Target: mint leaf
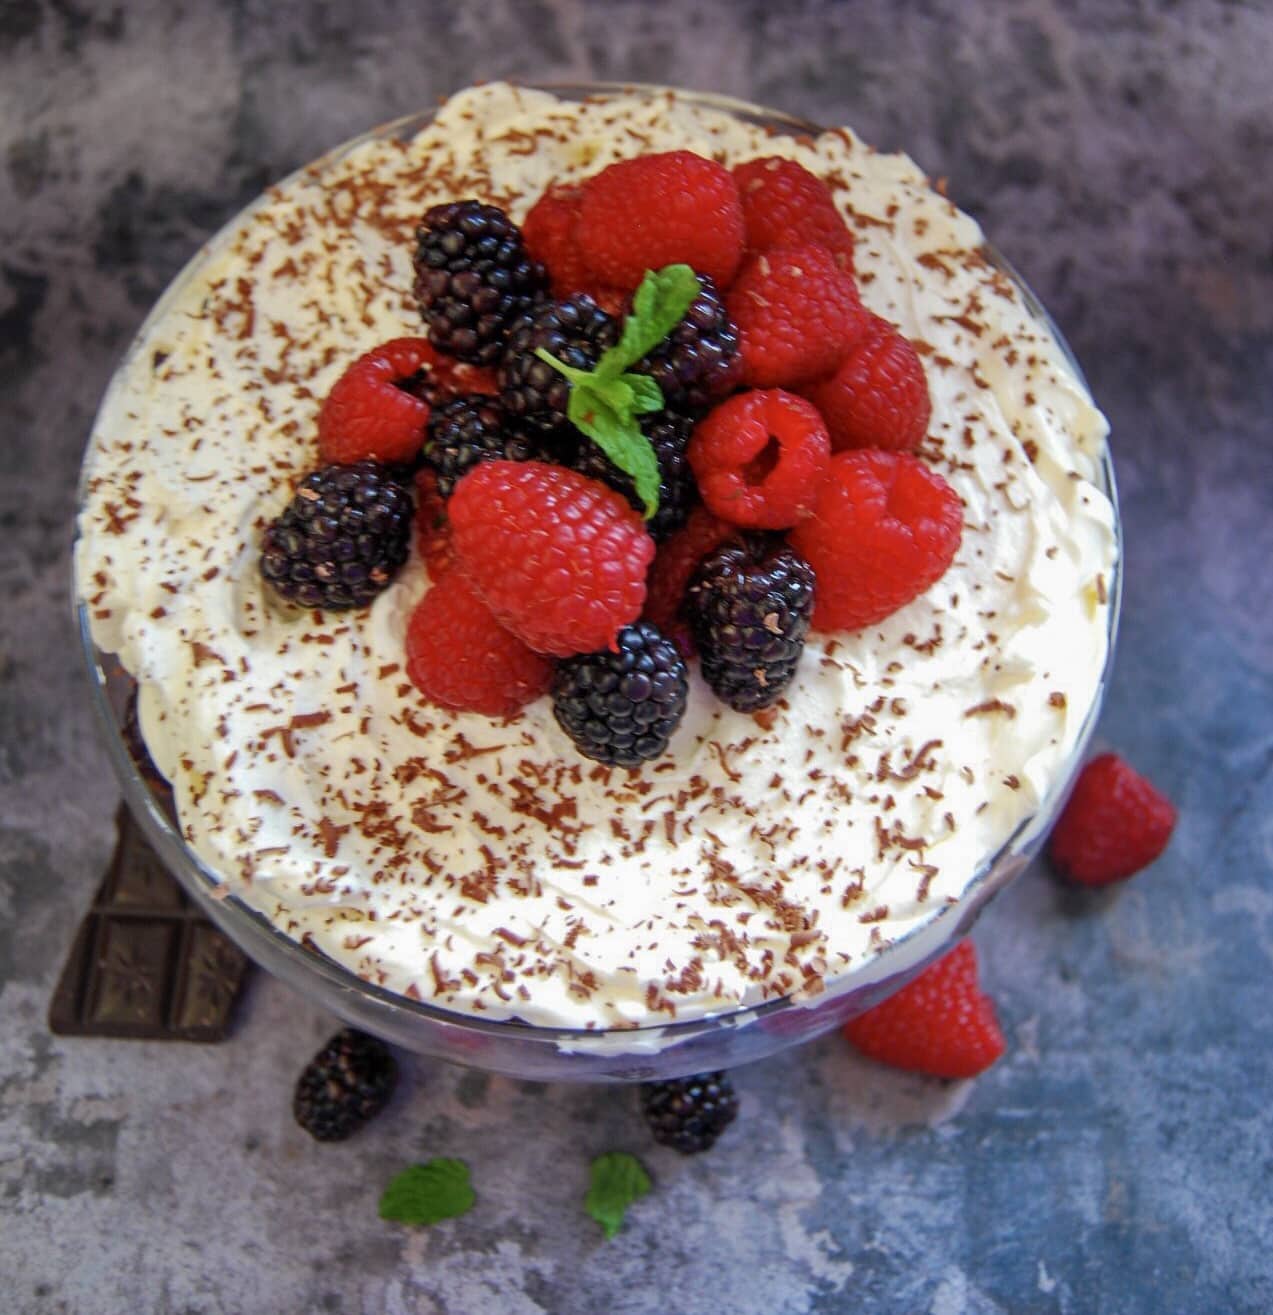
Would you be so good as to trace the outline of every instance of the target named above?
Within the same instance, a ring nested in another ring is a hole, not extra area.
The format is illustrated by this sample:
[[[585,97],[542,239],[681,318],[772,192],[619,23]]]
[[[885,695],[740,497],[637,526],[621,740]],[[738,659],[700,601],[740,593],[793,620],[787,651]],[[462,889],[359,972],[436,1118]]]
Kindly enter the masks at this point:
[[[471,1186],[468,1167],[462,1160],[449,1158],[435,1158],[424,1164],[412,1165],[395,1176],[386,1187],[379,1202],[379,1217],[385,1220],[415,1225],[428,1225],[466,1213],[475,1204],[475,1195]]]
[[[658,271],[647,271],[634,296],[632,313],[625,319],[622,335],[618,344],[604,353],[597,365],[597,374],[618,375],[637,362],[677,326],[701,290],[697,277],[690,265],[678,264],[667,266]]]
[[[545,347],[537,347],[534,354],[568,379],[575,387],[592,381],[592,376],[591,372],[570,366],[556,358]]]
[[[607,1240],[612,1239],[620,1229],[628,1206],[649,1192],[651,1185],[649,1176],[636,1158],[626,1152],[613,1152],[596,1157],[590,1165],[590,1186],[584,1201],[585,1210],[601,1227]]]
[[[613,463],[632,478],[647,517],[654,515],[658,507],[660,476],[656,455],[649,440],[641,431],[632,413],[630,401],[627,409],[614,405],[609,392],[589,385],[572,388],[568,404],[568,419],[579,429],[596,443]],[[633,390],[621,384],[631,399]]]
[[[637,415],[645,414],[663,409],[665,405],[665,400],[660,386],[654,379],[646,375],[625,372],[620,378],[620,382],[626,384],[633,394],[632,410]]]
[[[570,421],[601,448],[605,455],[632,479],[648,519],[658,510],[660,474],[654,448],[640,429],[636,417],[663,409],[665,401],[658,383],[644,375],[628,372],[628,367],[636,363],[679,324],[701,289],[692,267],[678,264],[647,272],[635,294],[632,313],[626,317],[620,341],[603,354],[592,372],[572,367],[554,357],[545,347],[536,348],[535,355],[565,377],[571,384],[567,413]]]

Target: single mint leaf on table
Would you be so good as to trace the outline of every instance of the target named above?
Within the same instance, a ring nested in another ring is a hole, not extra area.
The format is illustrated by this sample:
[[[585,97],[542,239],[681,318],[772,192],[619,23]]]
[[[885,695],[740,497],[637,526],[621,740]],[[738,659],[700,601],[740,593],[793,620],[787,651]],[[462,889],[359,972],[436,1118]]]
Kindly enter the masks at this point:
[[[621,1228],[627,1207],[650,1191],[651,1181],[644,1168],[635,1157],[625,1152],[612,1152],[600,1156],[593,1160],[590,1167],[590,1185],[584,1202],[586,1211],[601,1227],[607,1240],[612,1239]]]
[[[379,1217],[385,1220],[416,1225],[428,1225],[466,1213],[476,1203],[467,1165],[459,1159],[439,1157],[422,1164],[413,1165],[395,1175],[384,1190],[379,1203]]]

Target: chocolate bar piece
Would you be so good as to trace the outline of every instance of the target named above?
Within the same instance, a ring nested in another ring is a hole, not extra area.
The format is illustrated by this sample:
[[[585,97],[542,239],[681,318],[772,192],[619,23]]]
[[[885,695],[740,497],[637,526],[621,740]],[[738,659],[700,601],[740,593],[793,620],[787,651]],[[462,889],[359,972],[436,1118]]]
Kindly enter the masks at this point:
[[[209,1042],[224,1040],[248,966],[246,958],[217,928],[200,915],[153,850],[127,807],[120,805],[116,850],[89,912],[78,931],[50,1006],[49,1025],[54,1034]]]

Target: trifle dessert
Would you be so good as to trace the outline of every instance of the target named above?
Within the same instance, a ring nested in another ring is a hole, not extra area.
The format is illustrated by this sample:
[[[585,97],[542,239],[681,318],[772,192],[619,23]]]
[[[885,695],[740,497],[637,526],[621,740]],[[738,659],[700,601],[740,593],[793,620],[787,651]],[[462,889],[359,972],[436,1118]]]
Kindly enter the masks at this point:
[[[917,946],[1010,841],[1044,820],[1089,725],[1108,656],[1117,528],[1103,469],[1106,424],[1059,344],[968,218],[905,157],[875,153],[848,130],[781,134],[694,96],[646,90],[574,98],[496,82],[454,95],[419,132],[375,135],[278,185],[210,245],[148,321],[102,406],[86,459],[75,576],[94,644],[132,675],[146,750],[172,789],[179,833],[221,895],[375,990],[457,1015],[578,1032],[577,1046],[658,1049],[660,1029],[785,998],[812,1009],[864,980],[901,943]]]

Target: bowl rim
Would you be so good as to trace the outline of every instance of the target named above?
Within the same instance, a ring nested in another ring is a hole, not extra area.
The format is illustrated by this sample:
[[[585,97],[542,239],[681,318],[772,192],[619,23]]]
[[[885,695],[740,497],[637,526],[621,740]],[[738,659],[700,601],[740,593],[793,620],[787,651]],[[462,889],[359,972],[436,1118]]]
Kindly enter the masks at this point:
[[[1107,434],[1098,462],[1099,485],[1113,508],[1114,555],[1107,585],[1107,656],[1065,770],[1037,806],[978,868],[954,903],[945,904],[842,976],[854,978],[854,987],[837,990],[835,981],[816,997],[781,996],[670,1022],[591,1028],[549,1027],[512,1018],[491,1019],[422,1001],[369,982],[338,961],[288,935],[264,913],[231,892],[181,838],[179,825],[152,789],[123,738],[120,680],[136,685],[112,655],[100,652],[92,639],[89,603],[79,587],[77,551],[71,553],[71,603],[90,680],[91,698],[100,735],[127,803],[147,838],[199,908],[255,962],[302,989],[299,979],[324,981],[323,1003],[339,1012],[339,995],[356,996],[431,1026],[557,1045],[561,1050],[586,1049],[605,1039],[628,1040],[638,1050],[642,1039],[658,1038],[660,1051],[708,1030],[746,1025],[775,1014],[818,1006],[852,989],[910,975],[931,958],[937,949],[969,930],[973,921],[1019,869],[996,876],[1001,864],[1056,815],[1087,752],[1113,671],[1122,599],[1124,548],[1115,472]],[[80,537],[78,510],[83,505],[89,456],[100,419],[152,328],[223,241],[268,202],[272,190],[324,171],[369,141],[414,135],[435,118],[436,107],[398,116],[351,137],[272,184],[208,237],[168,284],[141,323],[112,374],[91,425],[78,480],[75,543]],[[682,100],[723,111],[789,136],[816,135],[827,130],[803,118],[725,95],[639,82],[515,82],[516,86],[580,101],[626,94],[658,96],[673,92]],[[1013,283],[1028,310],[1047,329],[1076,378],[1090,394],[1085,374],[1050,314],[1015,268],[983,235],[985,253]]]

